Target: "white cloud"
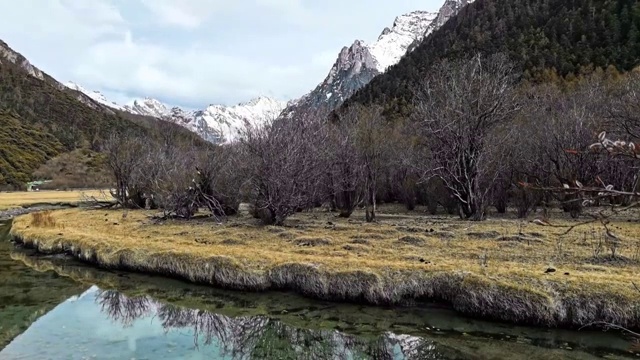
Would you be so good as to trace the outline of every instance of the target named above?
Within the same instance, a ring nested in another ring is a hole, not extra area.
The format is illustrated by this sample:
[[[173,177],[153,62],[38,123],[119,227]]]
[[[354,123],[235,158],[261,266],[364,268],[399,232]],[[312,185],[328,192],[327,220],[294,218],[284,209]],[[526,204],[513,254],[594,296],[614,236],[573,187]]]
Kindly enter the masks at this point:
[[[0,28],[2,36],[14,36],[18,34],[20,38],[28,38],[36,40],[51,40],[56,39],[56,41],[48,44],[44,42],[38,45],[60,45],[66,43],[70,40],[81,43],[94,40],[106,34],[117,33],[124,26],[125,22],[118,10],[109,1],[97,0],[89,2],[82,0],[49,0],[45,2],[1,0],[0,5],[3,13]]]
[[[154,97],[173,104],[200,107],[210,103],[237,103],[258,95],[270,95],[285,100],[300,96],[312,89],[325,77],[341,47],[350,43],[355,39],[379,32],[394,17],[387,15],[395,2],[373,7],[365,0],[344,1],[330,0],[322,4],[304,0],[21,0],[0,0],[2,19],[0,23],[0,38],[43,70],[63,82],[74,81],[89,89],[102,91],[113,100],[121,103],[132,97]],[[362,33],[361,27],[370,22],[373,14],[364,13],[363,8],[385,21]],[[419,3],[425,0],[403,0]]]
[[[212,16],[217,11],[225,10],[234,1],[213,0],[140,0],[143,5],[163,24],[187,28],[188,29],[194,29],[200,26]]]
[[[79,60],[79,65],[75,70],[75,75],[88,83],[101,85],[110,89],[119,89],[128,93],[150,94],[166,99],[171,98],[183,103],[207,103],[215,99],[250,98],[272,91],[275,84],[279,85],[278,93],[299,93],[305,90],[295,81],[290,81],[303,74],[305,69],[294,66],[281,66],[265,64],[256,59],[248,59],[221,54],[207,48],[194,46],[181,49],[172,49],[151,43],[139,42],[129,37],[117,41],[101,42],[90,47]]]
[[[290,22],[296,24],[306,24],[317,23],[322,18],[321,14],[314,14],[304,6],[302,0],[255,0],[256,4],[259,6],[274,10],[282,14]]]

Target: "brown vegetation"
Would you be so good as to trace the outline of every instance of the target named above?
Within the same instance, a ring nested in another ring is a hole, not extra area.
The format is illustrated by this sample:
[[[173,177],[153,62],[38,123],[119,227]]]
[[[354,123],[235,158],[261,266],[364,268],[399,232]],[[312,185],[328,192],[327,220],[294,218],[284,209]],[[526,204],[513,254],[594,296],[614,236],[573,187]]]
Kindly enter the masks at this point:
[[[598,132],[606,130],[628,142],[637,141],[637,105],[640,74],[612,78],[599,73],[570,87],[550,85],[522,88],[515,83],[516,73],[507,59],[500,55],[487,57],[479,55],[470,60],[440,61],[416,92],[413,116],[407,119],[390,121],[382,108],[351,105],[328,120],[320,118],[281,118],[247,128],[238,142],[205,149],[174,140],[169,131],[161,144],[151,144],[135,136],[115,135],[104,143],[103,151],[117,184],[114,196],[124,208],[161,208],[166,215],[190,219],[199,208],[208,208],[213,216],[222,217],[237,212],[240,200],[252,205],[251,212],[265,224],[282,225],[291,214],[321,206],[339,210],[342,217],[349,217],[357,206],[366,206],[365,221],[376,221],[376,204],[402,201],[408,210],[424,204],[435,215],[442,206],[448,213],[472,220],[484,220],[491,206],[503,214],[508,206],[517,206],[519,217],[526,218],[534,209],[558,205],[576,219],[586,206],[605,204],[629,205],[633,197],[610,196],[593,201],[582,194],[535,190],[520,185],[531,182],[539,188],[557,188],[581,183],[587,185],[606,183],[618,190],[635,190],[639,181],[632,159],[598,155],[587,150]]]
[[[65,230],[31,227],[28,218],[20,217],[14,221],[12,233],[26,244],[48,253],[67,252],[100,266],[163,274],[228,288],[248,290],[290,289],[308,296],[334,300],[360,301],[375,304],[396,304],[429,299],[445,301],[462,313],[513,322],[551,326],[580,326],[596,321],[604,321],[632,328],[640,328],[640,295],[632,285],[640,269],[636,222],[617,221],[611,225],[623,240],[613,258],[604,244],[605,234],[596,226],[562,235],[564,229],[504,218],[475,223],[429,216],[414,212],[404,213],[386,206],[378,215],[378,222],[371,224],[336,217],[329,213],[297,213],[287,221],[281,231],[266,231],[251,218],[231,217],[224,225],[207,221],[189,222],[172,220],[156,225],[141,211],[132,211],[124,219],[118,211],[65,210],[53,212],[56,223]],[[567,226],[577,223],[556,212],[554,225]]]
[[[38,227],[55,227],[56,223],[55,218],[51,214],[50,209],[45,211],[35,212],[30,214],[31,218],[31,223],[30,221],[31,226]]]
[[[104,154],[99,153],[86,149],[78,149],[52,158],[33,172],[33,177],[40,180],[52,180],[39,186],[41,190],[47,189],[56,190],[85,189],[97,189],[109,188],[113,183],[112,174],[107,170]]]
[[[0,192],[0,210],[18,207],[27,206],[38,204],[78,203],[90,199],[95,199],[99,201],[108,201],[113,200],[107,191],[97,190],[76,190],[72,191],[36,191],[28,192],[24,191],[16,192]]]

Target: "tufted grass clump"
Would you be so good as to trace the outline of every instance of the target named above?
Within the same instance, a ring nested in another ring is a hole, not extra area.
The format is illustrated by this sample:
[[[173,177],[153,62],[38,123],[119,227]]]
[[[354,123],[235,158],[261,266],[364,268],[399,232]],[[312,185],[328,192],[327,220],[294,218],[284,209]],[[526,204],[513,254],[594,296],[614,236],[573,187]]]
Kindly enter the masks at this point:
[[[52,215],[50,210],[45,210],[47,211],[43,211],[35,212],[30,214],[31,219],[30,224],[36,227],[56,227],[56,220]]]

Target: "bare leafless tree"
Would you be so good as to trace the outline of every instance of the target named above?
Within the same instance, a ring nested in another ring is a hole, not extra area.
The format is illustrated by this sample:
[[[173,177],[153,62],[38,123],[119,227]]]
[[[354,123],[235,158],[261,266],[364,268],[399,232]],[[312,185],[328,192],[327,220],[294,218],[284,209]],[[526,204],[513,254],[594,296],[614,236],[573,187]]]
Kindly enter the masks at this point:
[[[359,108],[351,107],[339,116],[335,116],[326,125],[328,133],[326,155],[325,159],[327,163],[329,197],[334,207],[338,209],[341,217],[349,217],[358,205],[363,202],[365,195],[365,166],[357,145],[358,134]]]
[[[425,171],[425,176],[441,178],[447,189],[456,197],[460,205],[461,215],[469,219],[480,220],[485,218],[488,194],[500,173],[501,162],[499,145],[504,139],[513,136],[513,128],[507,126],[521,107],[514,86],[515,79],[513,66],[503,54],[486,57],[477,54],[472,60],[443,61],[435,66],[416,93],[414,114],[432,157],[430,166]]]
[[[389,126],[383,114],[383,109],[379,106],[371,105],[367,107],[357,107],[353,111],[357,112],[356,139],[356,146],[358,150],[360,160],[364,168],[364,182],[366,214],[366,221],[369,222],[375,221],[376,213],[376,200],[381,180],[380,176],[383,170],[388,163],[390,153],[389,149],[392,144],[387,137]]]
[[[102,153],[106,154],[106,164],[113,174],[116,182],[115,186],[115,190],[111,192],[113,196],[123,208],[143,208],[145,205],[145,200],[147,196],[151,191],[151,182],[154,172],[149,165],[153,163],[155,144],[138,137],[131,135],[114,133],[102,143]]]
[[[246,166],[246,177],[249,182],[256,211],[265,224],[282,225],[286,218],[299,210],[312,207],[320,196],[326,171],[319,164],[317,155],[323,143],[326,132],[321,122],[311,119],[281,118],[277,120],[270,120],[262,124],[249,124],[240,141],[245,156],[243,161]]]

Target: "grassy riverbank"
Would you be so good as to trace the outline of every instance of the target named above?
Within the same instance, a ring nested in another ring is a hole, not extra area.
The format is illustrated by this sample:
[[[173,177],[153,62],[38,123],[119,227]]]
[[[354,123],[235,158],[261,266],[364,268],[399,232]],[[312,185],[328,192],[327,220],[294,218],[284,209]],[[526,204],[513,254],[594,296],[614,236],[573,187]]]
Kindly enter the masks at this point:
[[[539,226],[510,219],[496,219],[480,223],[464,222],[450,218],[424,216],[417,212],[405,213],[391,207],[383,209],[377,224],[367,224],[358,220],[361,214],[355,214],[352,220],[336,218],[329,213],[300,213],[290,219],[287,227],[261,227],[251,218],[232,218],[223,225],[208,221],[171,221],[153,225],[144,211],[130,212],[125,219],[119,211],[62,210],[53,212],[47,225],[38,225],[33,214],[17,217],[11,232],[27,244],[49,253],[68,251],[80,258],[102,266],[169,275],[228,288],[250,290],[291,289],[305,295],[324,299],[360,301],[375,304],[394,304],[426,299],[446,301],[456,310],[466,314],[505,321],[550,326],[579,326],[595,321],[606,321],[634,328],[640,327],[640,294],[632,284],[640,273],[639,242],[634,237],[640,228],[637,223],[622,221],[611,226],[623,239],[613,259],[604,244],[603,230],[598,227],[581,227],[563,236],[558,236],[566,229]],[[568,225],[576,222],[566,219],[556,223]]]
[[[161,303],[162,312],[186,320],[167,323],[187,327],[193,327],[200,340],[207,339],[218,327],[201,325],[214,319],[228,317],[222,323],[229,325],[238,319],[244,323],[255,320],[258,330],[268,317],[270,323],[277,322],[299,334],[315,334],[313,344],[334,336],[337,329],[352,342],[368,339],[376,342],[390,332],[417,337],[410,343],[424,339],[441,356],[453,358],[494,359],[507,356],[511,359],[598,359],[588,349],[602,351],[616,350],[616,354],[630,356],[630,342],[623,339],[615,332],[604,333],[600,332],[534,329],[466,319],[444,309],[409,309],[398,307],[375,307],[344,303],[333,303],[307,299],[291,293],[279,292],[252,293],[222,290],[159,277],[132,273],[124,274],[119,271],[106,271],[56,256],[31,256],[29,251],[15,250],[10,257],[41,273],[54,273],[86,286],[96,285],[111,299],[105,302],[104,297],[100,296],[103,312],[117,314],[128,320],[132,314],[143,315],[148,301]],[[608,353],[608,359],[626,358]],[[113,296],[113,289],[125,296]],[[541,348],[533,344],[546,344]],[[256,335],[266,334],[257,330]],[[196,317],[191,309],[197,309]],[[244,332],[235,332],[239,337]],[[275,351],[281,347],[273,346]]]
[[[86,198],[94,197],[98,200],[105,201],[111,200],[111,197],[107,191],[95,190],[86,190],[56,191],[50,190],[48,191],[36,191],[28,192],[24,191],[8,192],[0,192],[0,210],[4,210],[12,208],[38,204],[73,203],[78,203],[82,201]]]

